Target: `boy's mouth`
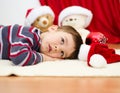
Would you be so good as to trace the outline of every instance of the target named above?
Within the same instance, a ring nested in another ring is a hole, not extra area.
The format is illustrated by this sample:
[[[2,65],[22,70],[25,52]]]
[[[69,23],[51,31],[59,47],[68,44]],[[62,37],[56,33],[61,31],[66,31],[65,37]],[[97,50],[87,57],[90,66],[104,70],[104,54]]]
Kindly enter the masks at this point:
[[[49,53],[51,50],[52,52],[52,48],[49,43],[48,48]]]

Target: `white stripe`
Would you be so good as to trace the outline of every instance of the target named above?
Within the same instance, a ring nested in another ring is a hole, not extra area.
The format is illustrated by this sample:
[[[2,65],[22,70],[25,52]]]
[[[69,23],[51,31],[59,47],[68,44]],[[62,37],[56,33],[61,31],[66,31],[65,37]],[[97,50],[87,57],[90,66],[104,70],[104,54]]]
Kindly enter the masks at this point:
[[[29,46],[29,44],[28,43],[24,43],[20,41],[19,42],[15,42],[11,44],[13,45],[20,44],[24,46],[25,45]]]

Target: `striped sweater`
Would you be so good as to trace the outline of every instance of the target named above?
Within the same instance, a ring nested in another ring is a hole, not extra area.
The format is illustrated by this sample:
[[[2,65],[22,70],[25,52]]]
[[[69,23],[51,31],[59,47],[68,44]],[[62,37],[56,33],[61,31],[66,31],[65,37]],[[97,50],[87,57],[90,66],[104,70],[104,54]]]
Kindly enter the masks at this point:
[[[38,63],[42,61],[42,56],[39,52],[40,44],[41,44],[40,35],[40,30],[37,29],[33,27],[20,26],[16,24],[15,25],[5,26],[0,26],[0,59],[6,59],[10,60],[16,65],[26,66],[27,65],[33,65]]]

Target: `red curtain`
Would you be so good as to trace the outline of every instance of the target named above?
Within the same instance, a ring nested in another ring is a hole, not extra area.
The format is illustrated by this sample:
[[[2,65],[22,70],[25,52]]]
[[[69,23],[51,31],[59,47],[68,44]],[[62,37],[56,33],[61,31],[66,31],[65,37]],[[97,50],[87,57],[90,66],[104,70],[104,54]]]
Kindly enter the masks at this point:
[[[93,18],[91,23],[88,28],[89,30],[94,32],[97,31],[102,32],[108,39],[108,43],[120,43],[120,0],[39,0],[41,5],[48,5],[52,8],[55,13],[55,15],[56,15],[54,24],[57,24],[58,22],[58,16],[61,10],[65,8],[66,7],[74,5],[78,5],[86,8],[91,10],[93,14]]]

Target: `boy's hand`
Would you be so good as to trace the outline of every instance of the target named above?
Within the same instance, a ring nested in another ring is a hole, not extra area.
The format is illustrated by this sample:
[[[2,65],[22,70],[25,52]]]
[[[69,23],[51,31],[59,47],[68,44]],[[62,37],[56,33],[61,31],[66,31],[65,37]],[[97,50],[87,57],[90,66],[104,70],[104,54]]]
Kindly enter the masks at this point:
[[[42,54],[43,58],[43,62],[46,61],[52,61],[59,60],[63,60],[59,58],[55,58],[45,55],[46,54]]]

